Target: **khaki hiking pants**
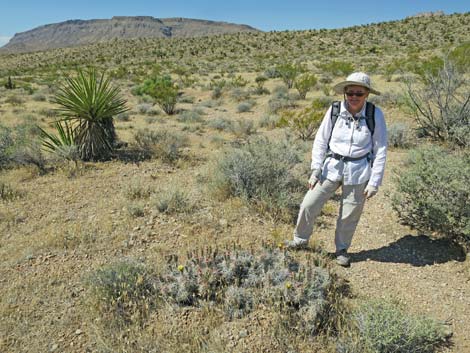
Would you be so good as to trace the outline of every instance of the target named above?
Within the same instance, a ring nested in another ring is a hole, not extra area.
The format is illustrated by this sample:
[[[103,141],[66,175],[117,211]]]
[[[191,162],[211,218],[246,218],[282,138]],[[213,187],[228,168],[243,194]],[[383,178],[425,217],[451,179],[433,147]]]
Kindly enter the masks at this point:
[[[350,247],[353,235],[355,231],[364,207],[365,197],[363,193],[367,183],[356,185],[342,185],[341,181],[332,181],[325,179],[322,184],[317,183],[313,189],[309,189],[304,198],[301,204],[297,222],[294,232],[294,243],[301,243],[308,242],[313,230],[315,219],[320,213],[324,205],[333,195],[339,186],[342,186],[342,191],[339,214],[336,225],[335,238],[336,252]]]

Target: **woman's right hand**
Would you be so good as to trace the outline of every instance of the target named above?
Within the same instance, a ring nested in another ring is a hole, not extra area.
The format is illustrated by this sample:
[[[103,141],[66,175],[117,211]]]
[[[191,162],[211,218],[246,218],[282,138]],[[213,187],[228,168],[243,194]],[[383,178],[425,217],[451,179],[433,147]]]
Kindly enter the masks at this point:
[[[308,184],[309,189],[313,189],[316,184],[320,181],[321,174],[321,170],[319,169],[316,169],[312,170],[312,173],[309,179]]]

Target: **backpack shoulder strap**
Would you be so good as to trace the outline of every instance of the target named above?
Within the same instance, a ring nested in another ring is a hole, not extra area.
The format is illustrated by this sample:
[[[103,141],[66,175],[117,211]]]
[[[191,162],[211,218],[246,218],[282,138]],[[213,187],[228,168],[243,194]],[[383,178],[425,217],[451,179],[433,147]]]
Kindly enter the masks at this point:
[[[370,131],[372,136],[373,136],[375,129],[375,106],[374,104],[370,102],[366,102],[366,123]]]
[[[330,135],[328,142],[328,148],[330,142],[332,133],[337,120],[340,113],[341,106],[341,102],[339,101],[334,101],[332,104],[330,118],[332,123],[332,127]]]

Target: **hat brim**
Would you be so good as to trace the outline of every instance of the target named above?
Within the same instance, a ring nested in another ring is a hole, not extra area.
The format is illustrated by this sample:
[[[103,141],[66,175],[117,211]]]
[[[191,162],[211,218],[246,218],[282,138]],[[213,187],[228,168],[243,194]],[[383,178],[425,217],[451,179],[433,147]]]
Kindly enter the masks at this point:
[[[378,95],[382,94],[378,91],[360,82],[352,81],[342,81],[334,86],[333,89],[337,94],[343,94],[344,92],[345,87],[354,85],[355,86],[360,86],[364,87],[368,89],[370,93],[377,95]]]

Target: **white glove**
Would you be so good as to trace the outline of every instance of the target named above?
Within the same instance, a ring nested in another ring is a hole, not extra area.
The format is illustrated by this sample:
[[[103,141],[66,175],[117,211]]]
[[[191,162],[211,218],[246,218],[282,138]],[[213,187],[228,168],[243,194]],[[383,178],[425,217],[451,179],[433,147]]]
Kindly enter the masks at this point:
[[[319,169],[315,169],[313,170],[308,182],[309,186],[310,189],[314,189],[313,188],[320,179],[321,174],[321,170]]]
[[[364,195],[366,196],[366,199],[368,199],[372,197],[377,194],[378,190],[378,187],[373,186],[368,184],[364,191]]]

